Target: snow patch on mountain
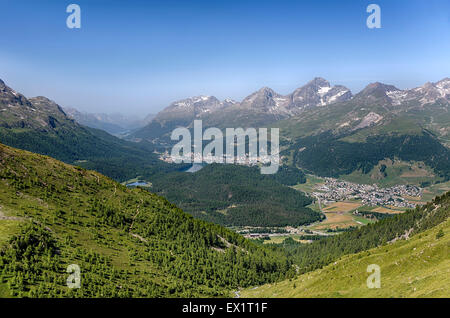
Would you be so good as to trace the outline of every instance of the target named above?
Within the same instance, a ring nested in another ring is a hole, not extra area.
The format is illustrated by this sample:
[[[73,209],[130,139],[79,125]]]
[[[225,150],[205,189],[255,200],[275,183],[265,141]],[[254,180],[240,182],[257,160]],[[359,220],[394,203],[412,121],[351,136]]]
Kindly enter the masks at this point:
[[[331,90],[331,87],[327,86],[323,86],[325,87],[320,87],[317,92],[318,92],[318,94],[322,96],[326,94],[327,92]]]
[[[391,99],[392,103],[392,105],[399,105],[403,103],[407,98],[408,96],[408,92],[399,90],[400,91],[391,91],[387,92],[388,97]]]
[[[350,92],[349,90],[342,90],[340,91],[336,94],[330,97],[329,96],[328,103],[332,103],[338,100],[339,98],[340,97]]]
[[[362,120],[353,130],[355,130],[365,128],[376,124],[382,120],[383,118],[384,117],[374,112],[371,112],[365,116]]]

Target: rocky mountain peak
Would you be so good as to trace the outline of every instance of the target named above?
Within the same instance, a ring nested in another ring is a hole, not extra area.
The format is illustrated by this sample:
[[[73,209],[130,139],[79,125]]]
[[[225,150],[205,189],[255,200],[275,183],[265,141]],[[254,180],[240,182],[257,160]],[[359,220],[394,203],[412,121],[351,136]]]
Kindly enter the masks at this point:
[[[380,82],[374,82],[376,83],[372,83],[366,86],[361,93],[364,95],[369,95],[379,93],[385,93],[393,91],[399,91],[399,89],[392,85],[385,84]]]
[[[73,126],[73,121],[69,119],[61,107],[54,102],[47,98],[42,96],[31,98],[27,98],[23,95],[14,91],[3,83],[0,89],[0,111],[4,117],[0,116],[0,127],[17,128],[36,128],[45,130],[52,129],[63,123],[69,123]]]
[[[390,91],[387,94],[391,99],[393,105],[399,105],[405,103],[412,103],[420,105],[432,104],[438,101],[450,103],[450,78],[445,78],[435,83],[428,82],[421,86],[413,89],[407,90]]]
[[[308,82],[305,86],[310,86],[319,88],[324,87],[331,87],[330,82],[329,82],[325,79],[321,77],[315,77],[314,79]]]
[[[18,93],[9,87],[1,80],[0,81],[0,104],[2,104],[8,107],[8,108],[13,107],[13,108],[17,107],[21,107],[34,108],[34,106],[30,103],[26,97],[19,93]]]
[[[253,94],[261,95],[265,96],[272,97],[277,94],[274,90],[268,87],[263,87],[256,92]]]
[[[435,86],[439,89],[450,89],[450,78],[445,78],[435,83]],[[450,93],[450,92],[446,92],[447,94]]]
[[[241,107],[245,108],[262,109],[268,109],[272,107],[276,107],[277,105],[275,98],[281,98],[283,97],[275,92],[275,91],[268,87],[264,87],[246,97],[241,103]]]
[[[199,96],[191,97],[174,102],[157,114],[153,120],[154,121],[162,123],[169,121],[176,121],[182,123],[186,123],[196,118],[198,118],[211,113],[228,106],[233,104],[229,102],[221,102],[214,96],[199,95]]]
[[[55,102],[46,97],[42,96],[36,96],[38,97],[29,98],[29,100],[37,110],[38,109],[44,110],[50,114],[53,115],[66,117],[67,115],[61,107]]]
[[[331,86],[329,82],[323,78],[319,77],[316,77],[305,85],[295,90],[291,95],[292,103],[291,108],[296,108],[300,110],[310,107],[317,106],[323,106],[337,102],[345,101],[351,99],[353,95],[349,89],[341,85]]]

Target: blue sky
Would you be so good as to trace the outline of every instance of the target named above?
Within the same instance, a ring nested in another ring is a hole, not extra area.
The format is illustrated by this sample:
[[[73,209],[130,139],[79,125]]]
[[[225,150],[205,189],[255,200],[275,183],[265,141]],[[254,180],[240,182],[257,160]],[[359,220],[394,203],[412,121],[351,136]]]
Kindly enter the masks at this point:
[[[414,87],[450,76],[450,1],[446,0],[371,0],[312,1],[188,0],[135,1],[65,0],[42,1],[0,0],[0,26],[2,33],[0,40],[0,77],[10,86],[27,96],[44,95],[63,105],[90,112],[115,112],[145,114],[158,111],[174,100],[202,94],[239,100],[263,86],[268,86],[282,94],[287,94],[316,76],[324,77],[332,83],[346,85],[355,93],[371,82],[379,81],[395,85],[400,88]],[[78,30],[66,28],[66,7],[72,3],[80,4],[82,27]],[[368,29],[366,8],[371,2],[381,6],[381,29]]]

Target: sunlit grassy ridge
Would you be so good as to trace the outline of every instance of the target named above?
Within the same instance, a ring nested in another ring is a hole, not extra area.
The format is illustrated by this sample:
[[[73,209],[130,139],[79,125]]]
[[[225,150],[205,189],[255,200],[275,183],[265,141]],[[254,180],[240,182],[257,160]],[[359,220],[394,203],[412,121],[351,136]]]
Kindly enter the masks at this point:
[[[277,280],[292,275],[294,270],[286,256],[269,248],[256,245],[239,235],[220,226],[195,219],[161,197],[142,189],[130,189],[98,173],[65,164],[51,158],[0,145],[0,296],[39,297],[181,297],[228,295],[232,288]],[[82,288],[69,290],[66,285],[67,274],[66,269],[69,264],[79,264],[82,275]]]
[[[450,297],[450,219],[433,228],[414,236],[408,240],[399,240],[394,243],[386,245],[356,254],[345,256],[333,263],[321,269],[302,275],[295,279],[245,290],[241,293],[242,297]],[[369,275],[366,271],[369,264],[378,264],[381,269],[381,288],[369,289],[366,282]]]

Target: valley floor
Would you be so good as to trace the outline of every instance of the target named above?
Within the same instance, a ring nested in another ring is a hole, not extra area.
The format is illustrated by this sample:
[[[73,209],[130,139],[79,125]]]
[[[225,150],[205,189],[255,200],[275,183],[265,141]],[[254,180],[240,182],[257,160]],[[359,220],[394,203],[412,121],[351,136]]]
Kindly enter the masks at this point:
[[[372,206],[366,205],[360,200],[353,199],[333,202],[326,202],[318,200],[308,207],[316,211],[320,211],[327,217],[323,220],[309,225],[296,228],[290,227],[285,227],[286,233],[272,233],[266,235],[264,231],[260,231],[259,235],[253,235],[247,234],[247,238],[265,238],[264,244],[269,244],[273,243],[277,244],[281,243],[288,237],[300,242],[305,243],[312,242],[305,239],[305,235],[333,235],[349,229],[363,226],[377,221],[374,219],[365,217],[354,213],[356,211],[365,211],[391,215],[405,212],[407,208],[392,206]],[[450,181],[447,182],[437,183],[424,188],[421,196],[416,197],[404,195],[404,199],[414,204],[421,205],[432,200],[433,198],[450,190]],[[306,183],[297,185],[292,188],[310,195],[325,183],[325,179],[308,174]],[[253,232],[257,231],[253,228]]]

